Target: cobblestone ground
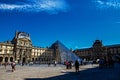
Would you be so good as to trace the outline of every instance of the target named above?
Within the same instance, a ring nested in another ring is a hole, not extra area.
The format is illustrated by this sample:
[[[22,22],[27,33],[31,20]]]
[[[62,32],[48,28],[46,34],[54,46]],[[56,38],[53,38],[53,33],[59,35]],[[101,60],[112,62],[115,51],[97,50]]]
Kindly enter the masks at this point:
[[[0,80],[120,80],[119,76],[120,72],[120,66],[118,66],[113,69],[113,68],[108,69],[104,69],[94,68],[98,66],[99,65],[90,65],[80,66],[80,72],[76,73],[74,69],[74,68],[67,70],[66,70],[64,65],[57,65],[55,68],[52,64],[49,68],[47,65],[38,65],[26,66],[22,66],[18,65],[17,64],[16,69],[13,73],[11,70],[11,66],[7,66],[6,70],[4,67],[5,66],[0,66]]]

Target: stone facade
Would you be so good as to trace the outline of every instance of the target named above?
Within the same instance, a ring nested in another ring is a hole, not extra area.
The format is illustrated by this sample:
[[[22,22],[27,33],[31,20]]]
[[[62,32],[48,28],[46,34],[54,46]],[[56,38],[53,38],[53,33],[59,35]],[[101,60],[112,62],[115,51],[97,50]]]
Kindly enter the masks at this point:
[[[91,60],[96,60],[100,58],[108,59],[108,58],[113,56],[116,55],[120,55],[120,44],[111,45],[105,46],[101,43],[103,42],[99,40],[96,40],[93,44],[91,48],[77,49],[73,51],[73,52],[79,56],[80,57],[84,59]]]
[[[61,51],[65,50],[66,53],[66,47],[62,44],[63,45],[57,44],[55,43],[50,46],[52,47],[47,48],[37,47],[33,46],[32,42],[30,38],[30,34],[23,32],[16,32],[14,37],[13,40],[4,42],[0,42],[0,63],[16,61],[18,63],[25,62],[23,63],[28,63],[32,61],[32,62],[37,63],[54,63],[54,61],[58,61],[56,62],[61,63],[61,59],[60,52]],[[88,60],[95,60],[99,58],[103,58],[107,59],[112,56],[116,55],[120,55],[120,44],[104,46],[100,40],[96,40],[93,44],[91,48],[77,49],[72,52],[74,53],[79,56],[79,57],[84,59],[84,58]],[[62,50],[59,50],[60,49]]]
[[[2,42],[0,42],[0,63],[9,62],[15,61],[19,63],[22,62],[27,63],[32,62],[30,61],[37,63],[35,62],[40,63],[47,63],[51,61],[52,62],[54,60],[53,55],[53,50],[51,49],[46,48],[36,47],[32,45],[32,42],[30,38],[30,34],[28,34],[24,32],[17,32],[16,31],[15,36],[12,41]]]

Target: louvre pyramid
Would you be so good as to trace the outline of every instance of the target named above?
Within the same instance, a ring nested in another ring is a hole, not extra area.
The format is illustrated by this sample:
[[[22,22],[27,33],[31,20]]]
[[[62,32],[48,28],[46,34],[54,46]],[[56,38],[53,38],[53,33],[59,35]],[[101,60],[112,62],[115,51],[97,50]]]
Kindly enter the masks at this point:
[[[53,44],[56,45],[59,52],[60,58],[61,63],[65,63],[63,62],[65,61],[68,60],[66,61],[71,61],[75,62],[76,60],[80,61],[81,60],[77,55],[73,53],[63,44],[59,41],[57,41]]]

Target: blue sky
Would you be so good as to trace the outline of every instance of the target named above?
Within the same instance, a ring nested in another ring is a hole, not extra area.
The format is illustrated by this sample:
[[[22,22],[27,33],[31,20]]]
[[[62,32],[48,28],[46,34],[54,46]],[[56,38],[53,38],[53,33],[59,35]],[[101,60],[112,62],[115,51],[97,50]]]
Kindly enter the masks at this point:
[[[14,36],[16,30],[25,32],[30,33],[33,45],[43,47],[49,46],[54,42],[57,40],[61,41],[64,44],[69,48],[75,49],[80,48],[82,48],[91,47],[93,43],[96,39],[98,39],[102,40],[104,45],[119,44],[120,44],[120,16],[120,0],[0,0],[0,42],[6,41],[7,40],[11,40]]]

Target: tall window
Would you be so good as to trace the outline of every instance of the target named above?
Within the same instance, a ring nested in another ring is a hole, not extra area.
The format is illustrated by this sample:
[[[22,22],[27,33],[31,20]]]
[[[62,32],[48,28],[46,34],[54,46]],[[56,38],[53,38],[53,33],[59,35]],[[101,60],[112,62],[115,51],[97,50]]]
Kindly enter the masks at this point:
[[[0,53],[2,53],[2,49],[0,49]]]
[[[7,49],[6,50],[5,48],[4,53],[7,54]]]
[[[0,57],[0,62],[4,61],[3,60],[3,57]]]
[[[20,45],[22,45],[22,42],[20,42]]]

